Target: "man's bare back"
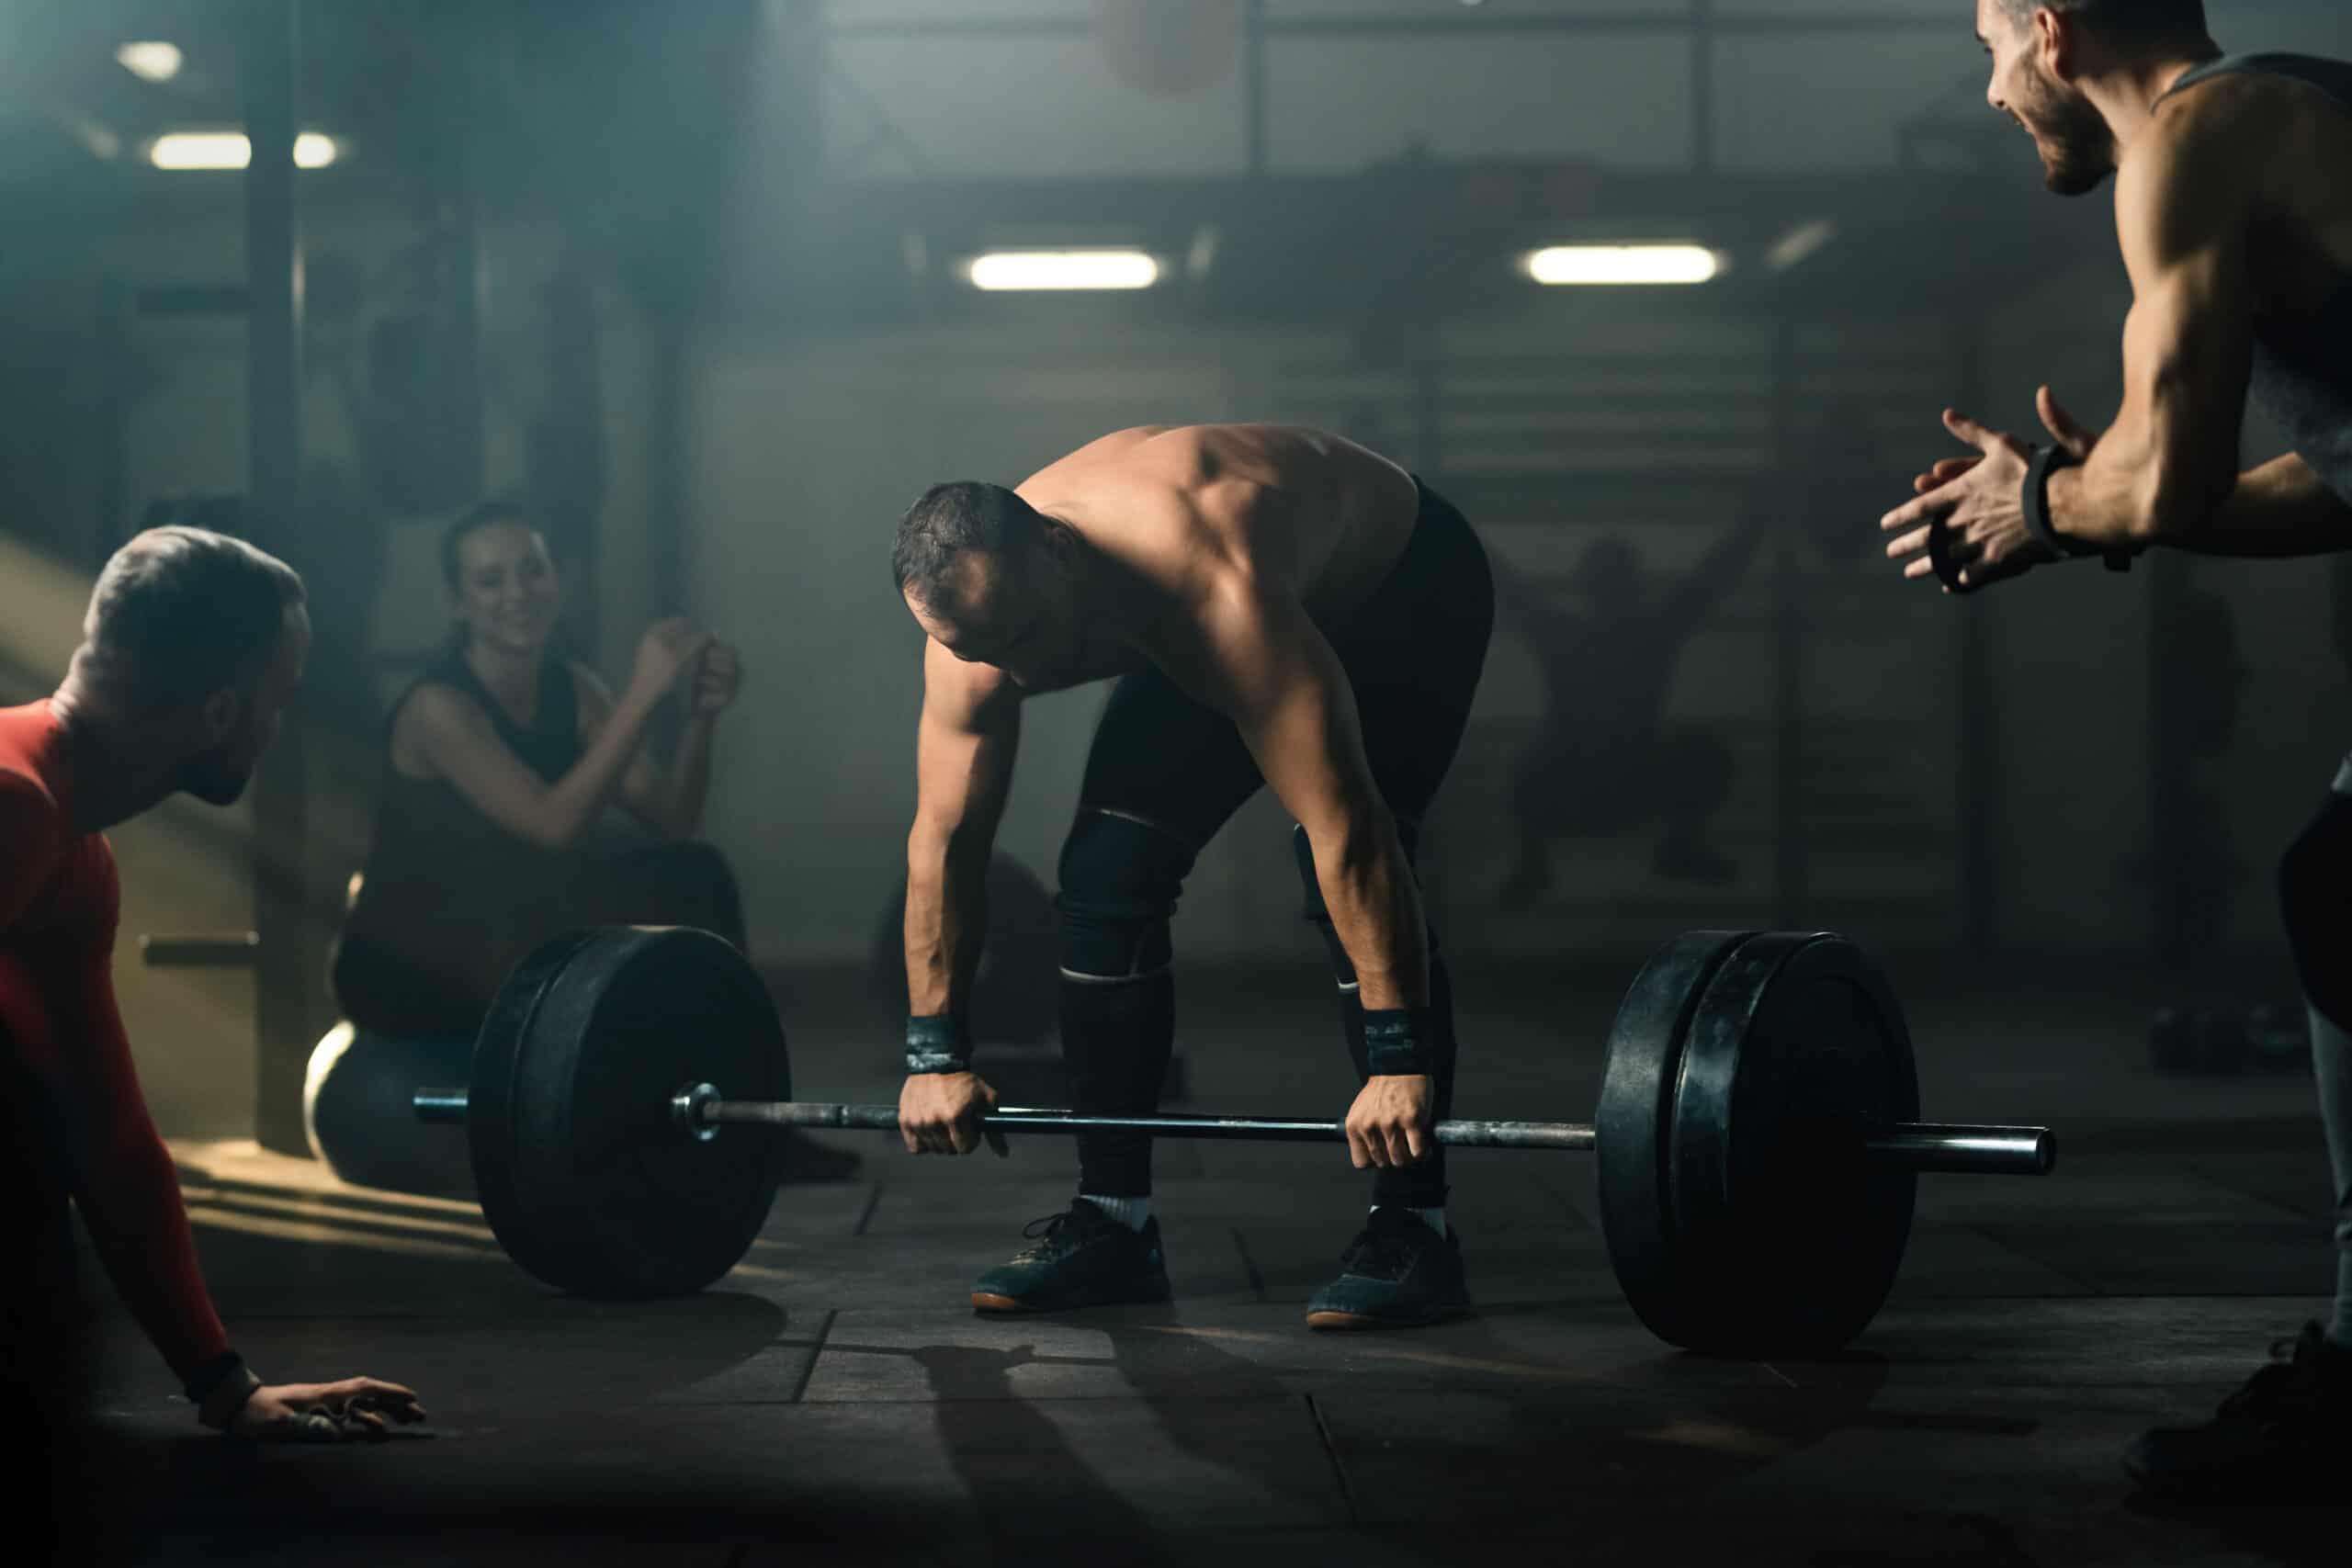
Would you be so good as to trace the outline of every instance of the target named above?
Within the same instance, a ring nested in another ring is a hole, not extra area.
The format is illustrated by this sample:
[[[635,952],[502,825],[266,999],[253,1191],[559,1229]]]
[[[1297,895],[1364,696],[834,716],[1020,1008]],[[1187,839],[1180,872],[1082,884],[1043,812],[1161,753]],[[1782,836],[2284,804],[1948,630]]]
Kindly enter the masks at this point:
[[[1340,621],[1375,588],[1401,553],[1415,524],[1418,492],[1411,476],[1389,459],[1335,435],[1302,427],[1264,424],[1135,427],[1102,437],[1048,466],[1016,487],[1014,492],[1046,516],[1067,525],[1104,558],[1125,569],[1125,586],[1137,599],[1133,625],[1145,628],[1162,618],[1159,611],[1199,603],[1228,573],[1240,571],[1289,590],[1320,626]],[[1106,649],[1065,683],[1102,678],[1132,666],[1135,649],[1117,659]]]

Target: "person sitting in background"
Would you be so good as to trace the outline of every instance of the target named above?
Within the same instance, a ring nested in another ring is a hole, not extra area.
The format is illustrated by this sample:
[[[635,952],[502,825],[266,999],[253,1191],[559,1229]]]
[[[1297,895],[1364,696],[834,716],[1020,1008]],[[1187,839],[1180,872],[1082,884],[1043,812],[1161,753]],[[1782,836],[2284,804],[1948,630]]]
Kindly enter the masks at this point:
[[[715,850],[686,841],[700,821],[717,717],[734,698],[741,674],[731,652],[681,619],[656,621],[642,636],[629,682],[616,700],[593,671],[551,648],[562,604],[546,541],[514,504],[492,502],[461,515],[444,535],[440,557],[456,621],[448,645],[394,705],[376,832],[333,969],[337,999],[358,1028],[396,1035],[472,1035],[507,970],[538,942],[569,926],[624,919],[695,924],[742,944],[742,919],[731,875]],[[690,683],[689,714],[669,767],[656,767],[641,744],[664,697]],[[635,818],[636,831],[607,810],[616,804]]]
[[[717,849],[693,840],[704,809],[717,723],[740,691],[741,663],[734,650],[683,619],[656,620],[640,637],[629,679],[616,697],[591,669],[553,648],[562,599],[546,540],[517,504],[493,500],[458,517],[442,537],[441,564],[455,623],[447,648],[401,698],[392,712],[375,837],[332,969],[336,999],[361,1033],[469,1043],[498,987],[515,963],[562,930],[607,923],[680,924],[709,930],[743,948],[744,922],[734,877]],[[657,712],[674,688],[685,708],[673,756],[657,765],[644,745]],[[854,1163],[796,1138],[794,1166]]]

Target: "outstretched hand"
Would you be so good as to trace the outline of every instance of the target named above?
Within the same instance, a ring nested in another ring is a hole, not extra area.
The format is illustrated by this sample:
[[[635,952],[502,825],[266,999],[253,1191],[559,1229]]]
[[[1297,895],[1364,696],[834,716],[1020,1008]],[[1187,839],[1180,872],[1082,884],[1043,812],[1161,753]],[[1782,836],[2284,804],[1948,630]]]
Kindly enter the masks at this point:
[[[1966,592],[2017,575],[2056,558],[2028,531],[2020,492],[2033,449],[2013,435],[1994,430],[1955,410],[1946,410],[1942,421],[1952,434],[1978,450],[1941,459],[1913,479],[1916,499],[1883,516],[1882,532],[1896,535],[1885,546],[1888,558],[1904,561],[1906,581],[1935,574],[1947,592]],[[2078,461],[2088,457],[2096,440],[2044,386],[2037,394],[2037,412],[2050,435]]]

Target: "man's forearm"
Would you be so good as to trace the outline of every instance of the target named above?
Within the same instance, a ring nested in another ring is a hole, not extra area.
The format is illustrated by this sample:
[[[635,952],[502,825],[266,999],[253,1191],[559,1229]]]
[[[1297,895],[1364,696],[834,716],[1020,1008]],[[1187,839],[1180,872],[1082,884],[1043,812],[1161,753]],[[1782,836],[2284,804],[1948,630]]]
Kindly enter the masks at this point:
[[[1377,829],[1331,836],[1313,844],[1318,884],[1336,931],[1357,973],[1359,1002],[1371,1010],[1424,1008],[1430,1004],[1430,983],[1425,917],[1417,886],[1393,825],[1384,820]]]
[[[961,1013],[967,1002],[986,924],[986,847],[980,850],[975,868],[972,853],[944,840],[932,843],[920,834],[910,840],[904,942],[910,1014],[918,1017]]]
[[[2147,544],[2154,525],[2154,507],[2142,460],[2117,460],[2109,450],[2096,449],[2088,461],[2078,467],[2054,468],[2046,480],[2046,508],[2051,527],[2066,541],[2120,549],[2134,549]]]
[[[2240,476],[2232,491],[2211,511],[2160,537],[2158,542],[2194,553],[2232,558],[2292,558],[2352,550],[2352,506],[2337,496],[2301,457],[2289,453]]]
[[[2176,544],[2226,505],[2236,482],[2236,415],[2233,413],[2225,437],[2191,418],[2177,398],[2167,400],[2152,395],[2128,404],[2079,466],[2055,467],[2048,475],[2042,499],[2052,528],[2064,540],[2099,550],[2135,550],[2157,544]]]

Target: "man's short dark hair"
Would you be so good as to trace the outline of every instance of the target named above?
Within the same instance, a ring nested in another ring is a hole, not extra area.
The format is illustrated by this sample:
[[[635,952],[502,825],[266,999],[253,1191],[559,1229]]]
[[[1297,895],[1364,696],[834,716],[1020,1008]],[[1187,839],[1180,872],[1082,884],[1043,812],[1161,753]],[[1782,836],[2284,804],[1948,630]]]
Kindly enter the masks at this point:
[[[1035,513],[1010,489],[979,481],[952,481],[929,488],[907,512],[898,529],[892,558],[894,579],[899,592],[930,607],[958,556],[968,551],[1004,556],[1034,537]]]
[[[455,592],[460,586],[459,549],[464,540],[474,533],[489,526],[508,523],[529,525],[526,513],[520,502],[511,498],[500,497],[484,500],[455,518],[445,529],[440,539],[440,561],[447,586]]]
[[[2123,41],[2144,42],[2205,39],[2209,31],[2202,0],[1999,0],[2013,24],[2029,23],[2037,10],[2047,9],[2080,20],[2109,37]]]
[[[197,700],[242,682],[265,664],[277,649],[289,608],[305,604],[307,595],[299,575],[284,562],[239,538],[193,526],[167,525],[141,531],[112,555],[96,581],[84,623],[85,643],[75,661],[99,682],[140,702],[157,705]]]

